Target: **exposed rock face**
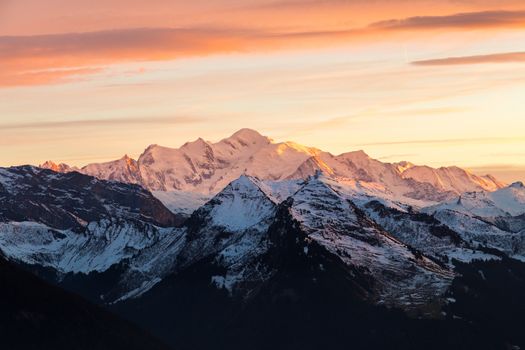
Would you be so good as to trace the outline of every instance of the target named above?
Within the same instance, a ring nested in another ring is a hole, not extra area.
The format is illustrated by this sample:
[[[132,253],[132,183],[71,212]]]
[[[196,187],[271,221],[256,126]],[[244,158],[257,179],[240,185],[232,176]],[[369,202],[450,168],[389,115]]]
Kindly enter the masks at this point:
[[[84,229],[88,223],[105,219],[118,219],[142,222],[164,227],[169,226],[175,226],[180,220],[147,191],[140,187],[121,183],[104,181],[75,172],[63,174],[44,169],[27,166],[0,169],[0,194],[2,202],[0,209],[0,221],[32,221],[42,223],[56,229],[70,229],[80,231]]]

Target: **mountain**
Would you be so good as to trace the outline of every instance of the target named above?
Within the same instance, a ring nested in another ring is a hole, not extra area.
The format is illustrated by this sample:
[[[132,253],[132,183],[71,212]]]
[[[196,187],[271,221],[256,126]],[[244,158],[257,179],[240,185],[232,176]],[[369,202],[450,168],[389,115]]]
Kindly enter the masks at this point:
[[[0,306],[2,310],[0,314],[0,332],[2,336],[0,342],[3,348],[10,349],[146,349],[168,349],[144,331],[100,307],[91,304],[77,296],[45,283],[31,274],[18,268],[0,255]]]
[[[406,179],[412,179],[419,182],[428,183],[434,187],[441,190],[457,193],[462,193],[479,189],[490,191],[494,191],[500,188],[504,187],[504,183],[500,182],[491,175],[481,177],[473,174],[464,169],[455,166],[449,167],[443,167],[435,169],[425,166],[411,166],[402,171],[402,177]]]
[[[456,167],[434,169],[405,162],[391,164],[372,159],[362,151],[349,152],[339,155],[333,155],[315,148],[303,146],[292,142],[277,143],[253,130],[242,129],[229,137],[215,143],[209,142],[200,138],[195,141],[186,143],[179,148],[169,148],[156,145],[149,146],[136,161],[126,156],[119,160],[106,163],[91,164],[77,170],[83,173],[102,179],[142,185],[145,188],[156,193],[169,192],[198,194],[210,198],[231,182],[244,174],[264,180],[279,181],[294,179],[304,179],[320,171],[333,177],[358,181],[364,183],[373,183],[384,188],[385,195],[391,195],[419,205],[428,205],[429,201],[434,203],[449,199],[465,192],[482,190],[493,191],[505,186],[491,176],[480,177]],[[58,166],[51,162],[48,162],[40,166],[64,172],[75,170],[64,165]],[[158,196],[168,203],[174,203],[169,199],[176,196],[162,195]],[[189,209],[181,209],[186,213],[197,208],[203,202],[198,202]]]
[[[471,192],[465,193],[453,200],[432,207],[428,209],[429,211],[450,210],[485,218],[506,217],[519,216],[525,214],[525,186],[521,181],[493,192],[482,191],[480,192]]]
[[[0,250],[17,267],[36,274],[48,282],[77,294],[141,326],[176,348],[208,348],[214,344],[226,348],[266,347],[317,348],[323,344],[338,348],[352,339],[357,349],[381,349],[389,344],[396,348],[496,349],[508,344],[522,344],[516,334],[500,329],[493,333],[479,334],[477,330],[488,326],[485,320],[498,317],[513,330],[512,321],[522,322],[521,315],[511,316],[497,308],[516,296],[512,291],[496,290],[474,278],[471,271],[495,271],[491,280],[520,286],[525,253],[519,240],[522,233],[506,230],[500,218],[483,218],[457,211],[420,209],[425,202],[398,194],[409,186],[422,192],[433,191],[429,185],[395,175],[410,164],[385,164],[371,159],[361,151],[340,156],[358,178],[339,177],[340,168],[309,158],[305,162],[315,174],[297,178],[287,176],[282,180],[269,180],[243,174],[231,182],[191,213],[183,217],[169,210],[150,192],[140,185],[104,180],[74,171],[65,173],[29,166],[0,168]],[[521,187],[516,184],[491,193],[495,203],[519,203]],[[489,314],[471,313],[469,301],[479,295],[489,298]],[[438,329],[450,336],[438,339],[434,335]],[[505,216],[516,226],[520,216]],[[312,334],[305,338],[302,328]],[[500,271],[511,271],[499,277]]]
[[[271,275],[274,269],[260,260],[270,250],[271,242],[268,232],[276,219],[278,207],[287,206],[289,219],[299,223],[306,240],[321,246],[346,264],[361,269],[368,269],[368,273],[378,284],[369,300],[388,303],[387,299],[396,300],[387,292],[400,291],[406,292],[417,285],[421,291],[427,282],[432,294],[441,294],[440,289],[446,288],[451,272],[411,250],[363,214],[351,200],[352,195],[344,196],[334,190],[328,177],[318,174],[303,181],[267,182],[244,175],[231,183],[182,223],[155,198],[139,186],[101,180],[75,172],[63,174],[31,167],[0,168],[0,183],[3,184],[0,245],[6,255],[26,265],[52,269],[56,282],[67,284],[71,274],[91,274],[112,275],[114,282],[111,288],[96,289],[98,294],[107,302],[139,296],[168,275],[184,269],[204,259],[213,259],[223,272],[212,277],[218,287],[227,289],[234,294],[248,294],[252,292],[251,284],[260,284]],[[385,273],[396,277],[396,287],[392,288],[392,282],[381,278]]]
[[[226,288],[232,295],[248,295],[277,270],[263,260],[272,246],[269,229],[276,230],[278,216],[286,212],[287,221],[294,222],[303,237],[305,255],[311,243],[318,246],[343,264],[359,270],[375,283],[373,290],[368,291],[366,299],[375,303],[411,308],[445,292],[453,276],[452,258],[467,262],[477,258],[498,258],[479,249],[488,243],[482,232],[465,232],[440,216],[414,212],[412,206],[385,194],[384,188],[376,184],[335,178],[320,172],[303,180],[267,181],[244,175],[233,181],[185,220],[171,212],[146,190],[139,186],[98,179],[75,172],[63,174],[44,169],[26,166],[0,169],[0,196],[4,203],[0,209],[0,247],[6,255],[52,281],[80,293],[96,302],[110,303],[138,297],[153,287],[170,274],[182,271],[204,259],[211,259],[221,273],[210,277],[218,288]],[[75,286],[79,279],[91,280],[91,287],[82,292]],[[503,240],[489,245],[509,253],[509,242]],[[406,303],[403,295],[412,295]],[[522,254],[521,249],[510,255]]]
[[[57,164],[51,161],[47,161],[39,166],[41,168],[52,170],[56,172],[66,173],[67,172],[78,171],[80,170],[76,167],[71,167],[68,165],[64,163]]]
[[[453,200],[425,208],[422,211],[430,214],[452,229],[461,234],[464,239],[475,243],[502,250],[507,254],[517,259],[525,260],[525,187],[520,181],[509,186],[493,192],[482,191],[465,193]]]
[[[95,283],[85,290],[97,301],[106,294],[114,293],[118,297],[134,288],[127,279],[119,285],[119,276],[127,270],[129,261],[151,247],[158,246],[177,238],[177,229],[184,219],[172,213],[150,193],[139,186],[101,180],[75,172],[64,174],[29,166],[0,168],[0,249],[7,257],[53,282],[65,284],[82,276],[103,280],[105,275],[111,275],[112,282],[101,291]]]
[[[118,160],[100,164],[91,164],[84,167],[81,171],[82,173],[102,179],[109,180],[113,180],[126,183],[135,184],[141,184],[141,179],[137,162],[126,155]]]
[[[183,242],[173,253],[171,273],[181,273],[207,260],[210,271],[218,271],[209,277],[215,287],[227,290],[229,294],[244,298],[255,292],[280,269],[278,261],[284,257],[287,241],[292,240],[305,257],[313,250],[320,250],[327,256],[338,261],[342,269],[350,269],[367,283],[358,289],[369,289],[362,297],[371,302],[410,308],[416,307],[430,298],[444,293],[454,274],[450,268],[427,257],[399,241],[371,220],[346,196],[335,191],[330,180],[319,174],[301,182],[292,182],[283,187],[251,177],[241,176],[194,213],[184,225]],[[405,302],[398,293],[411,295],[410,300]],[[289,231],[297,233],[298,237],[289,236]],[[283,191],[291,194],[282,196]],[[291,186],[295,190],[287,192]],[[322,261],[317,268],[322,268]],[[373,287],[368,285],[373,280]]]
[[[456,274],[455,265],[441,262],[435,252],[449,252],[453,257],[460,250],[471,258],[463,268],[472,276],[470,265],[481,257],[499,264],[501,257],[476,252],[456,234],[431,217],[408,212],[399,207],[391,215],[403,214],[404,218],[390,221],[396,226],[387,231],[358,207],[366,207],[365,196],[351,201],[351,190],[320,173],[296,184],[297,190],[284,201],[276,200],[277,187],[246,175],[233,182],[192,215],[186,223],[187,230],[182,247],[173,261],[174,269],[157,284],[137,297],[124,300],[111,306],[113,310],[146,328],[176,348],[205,349],[218,344],[226,348],[269,348],[315,349],[322,345],[344,350],[350,343],[355,349],[381,349],[387,347],[409,349],[492,349],[505,347],[505,340],[513,344],[523,344],[513,336],[519,333],[501,330],[479,334],[477,329],[490,325],[477,319],[474,325],[462,307],[472,296],[461,291],[467,290],[474,295],[480,287]],[[412,237],[416,235],[433,248],[427,255],[395,238],[393,231]],[[518,263],[508,276],[525,271]],[[503,297],[489,301],[494,307],[506,301]],[[487,265],[500,272],[506,265]],[[476,271],[485,271],[486,265],[479,265]],[[483,295],[490,298],[492,292],[488,288]],[[394,209],[381,203],[383,210]],[[461,313],[465,319],[456,318],[456,313]],[[523,317],[512,318],[520,324]],[[523,283],[517,276],[514,283]],[[436,332],[448,336],[435,336]],[[508,319],[505,324],[513,326]]]
[[[63,174],[39,168],[28,166],[0,168],[0,194],[3,204],[0,208],[0,217],[1,221],[15,220],[20,222],[25,221],[34,221],[46,224],[56,229],[70,229],[78,231],[85,230],[89,223],[112,219],[121,218],[136,222],[142,222],[163,227],[175,225],[179,219],[167,209],[150,193],[139,186],[101,180],[75,172]]]

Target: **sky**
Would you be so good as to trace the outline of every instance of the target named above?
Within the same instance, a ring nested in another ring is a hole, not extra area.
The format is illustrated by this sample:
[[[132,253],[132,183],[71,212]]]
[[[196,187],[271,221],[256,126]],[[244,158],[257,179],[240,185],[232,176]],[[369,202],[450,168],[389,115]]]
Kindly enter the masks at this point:
[[[481,174],[491,173],[508,182],[525,179],[525,3],[521,0],[220,0],[209,1],[135,0],[0,0],[0,166],[39,164],[49,159],[77,166],[120,158],[124,153],[136,158],[151,143],[175,148],[200,136],[214,142],[248,126],[278,141],[291,140],[337,154],[362,148],[373,158],[388,162],[406,160],[435,167],[457,165]]]

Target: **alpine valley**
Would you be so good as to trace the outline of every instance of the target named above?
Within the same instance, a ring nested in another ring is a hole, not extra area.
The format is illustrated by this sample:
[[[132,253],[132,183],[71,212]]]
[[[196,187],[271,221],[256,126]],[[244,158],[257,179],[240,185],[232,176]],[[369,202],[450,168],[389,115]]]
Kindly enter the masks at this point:
[[[39,348],[16,340],[43,336],[54,349],[170,349],[457,349],[525,349],[525,186],[521,183],[506,184],[489,175],[480,177],[458,167],[431,168],[406,162],[384,163],[358,151],[335,155],[291,142],[277,143],[255,131],[243,129],[215,144],[199,139],[175,149],[151,144],[137,160],[126,156],[117,160],[78,168],[49,161],[39,166],[0,167],[0,272],[2,309],[11,310],[0,318],[3,342],[13,348]],[[64,324],[63,334],[54,336],[46,327]],[[70,345],[88,334],[93,337],[81,347]],[[56,308],[69,311],[57,321]]]

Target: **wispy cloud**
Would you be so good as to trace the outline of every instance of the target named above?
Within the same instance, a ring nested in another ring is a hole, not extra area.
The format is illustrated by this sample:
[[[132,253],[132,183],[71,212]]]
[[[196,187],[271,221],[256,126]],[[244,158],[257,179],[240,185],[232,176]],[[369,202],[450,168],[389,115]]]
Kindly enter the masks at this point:
[[[457,28],[480,28],[525,26],[525,11],[483,11],[481,12],[457,13],[457,14],[438,16],[419,16],[402,19],[395,19],[377,22],[370,25],[371,28],[387,30],[412,30],[417,29],[421,30],[428,29]]]
[[[415,61],[411,63],[419,66],[438,66],[461,65],[477,64],[500,63],[516,63],[525,62],[525,52],[508,52],[506,53],[502,53],[483,55],[466,56],[458,57],[450,57],[426,60]]]
[[[407,153],[403,154],[396,154],[388,155],[376,158],[379,160],[387,160],[385,161],[392,160],[405,159],[409,159],[412,157],[414,157],[418,155],[414,153]]]
[[[203,118],[191,117],[142,117],[140,118],[124,118],[102,119],[90,119],[66,121],[49,121],[26,123],[22,123],[0,124],[0,130],[4,131],[21,130],[49,129],[66,128],[92,127],[109,126],[138,125],[148,125],[159,124],[163,125],[186,124],[197,123],[203,121]]]
[[[103,68],[99,67],[87,67],[85,68],[72,68],[60,69],[62,68],[53,69],[33,70],[18,72],[17,71],[5,72],[0,71],[0,87],[10,87],[34,85],[43,85],[52,82],[63,82],[63,83],[81,80],[85,76],[92,75],[103,71]]]
[[[490,174],[495,176],[499,179],[508,183],[511,183],[517,181],[525,181],[525,166],[512,164],[487,164],[487,165],[468,167],[469,170],[477,174],[483,175]]]
[[[467,138],[445,139],[414,140],[398,141],[378,142],[363,144],[358,146],[377,146],[400,145],[420,145],[451,144],[469,144],[490,143],[513,142],[518,142],[525,141],[525,137],[489,137],[485,138]]]

